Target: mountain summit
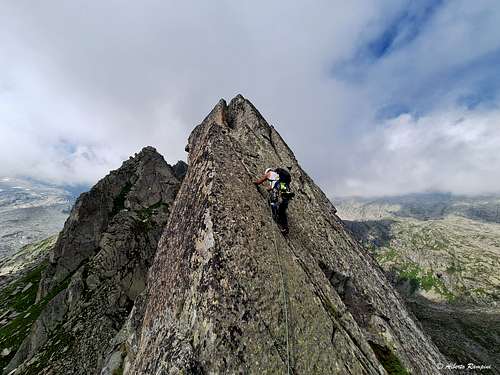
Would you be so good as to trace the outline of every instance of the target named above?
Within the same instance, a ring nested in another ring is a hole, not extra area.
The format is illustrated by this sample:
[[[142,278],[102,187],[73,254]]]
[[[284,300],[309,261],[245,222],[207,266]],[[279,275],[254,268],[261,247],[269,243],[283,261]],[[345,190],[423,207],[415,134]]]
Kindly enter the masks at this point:
[[[172,208],[172,214],[164,232],[149,275],[148,294],[137,354],[131,369],[132,374],[209,373],[333,373],[378,374],[397,370],[423,374],[436,374],[436,364],[444,362],[441,354],[410,317],[402,302],[374,261],[346,231],[332,204],[300,166],[292,152],[274,128],[268,124],[252,104],[240,95],[228,104],[222,100],[189,137],[189,169]],[[251,182],[265,171],[266,167],[286,166],[291,170],[293,190],[297,193],[289,208],[290,234],[285,238],[272,220],[265,192],[256,188]]]
[[[152,163],[142,169],[140,159],[136,160],[129,177],[120,177],[122,172],[114,172],[78,201],[55,247],[54,254],[39,287],[39,297],[65,301],[65,312],[61,315],[49,302],[10,366],[20,373],[29,368],[45,373],[104,374],[232,374],[236,373],[339,374],[437,374],[437,365],[446,361],[432,342],[412,319],[401,300],[371,256],[350,236],[327,197],[302,169],[288,146],[248,100],[239,95],[228,104],[222,99],[190,136],[186,148],[189,153],[187,175],[181,180],[173,171],[185,169]],[[284,236],[272,219],[266,191],[251,183],[269,167],[287,167],[290,171],[295,197],[289,205],[289,234]],[[33,346],[42,337],[47,342],[64,342],[63,349],[49,352],[49,344]],[[134,269],[142,270],[151,263],[148,276],[134,284]],[[36,327],[56,330],[55,326],[66,327],[55,336],[50,331],[38,336]],[[107,300],[109,305],[99,310],[97,302]],[[59,293],[52,290],[71,278]],[[57,324],[51,324],[49,317],[57,318]],[[123,319],[123,312],[129,312],[128,320]],[[154,248],[160,231],[162,235]]]

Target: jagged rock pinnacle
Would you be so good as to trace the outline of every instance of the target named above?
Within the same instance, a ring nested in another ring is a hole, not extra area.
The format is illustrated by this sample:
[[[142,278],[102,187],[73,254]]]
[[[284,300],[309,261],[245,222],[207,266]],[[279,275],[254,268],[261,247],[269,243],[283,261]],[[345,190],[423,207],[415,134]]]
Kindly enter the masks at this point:
[[[146,284],[146,276],[156,250],[158,242],[180,184],[174,170],[153,147],[147,146],[100,181],[87,193],[82,194],[76,203],[58,239],[38,289],[38,303],[44,308],[6,370],[7,373],[17,367],[16,374],[48,372],[63,374],[83,374],[100,373],[104,357],[113,349],[113,338],[118,332]]]
[[[435,346],[413,321],[380,269],[346,230],[328,199],[301,168],[288,146],[248,100],[238,95],[228,104],[221,100],[189,137],[189,169],[180,189],[150,272],[148,294],[137,354],[131,368],[131,374],[177,373],[281,373],[290,368],[293,373],[384,374],[393,364],[399,370],[422,374],[436,374],[436,365],[444,360]],[[290,234],[284,238],[272,220],[265,191],[256,189],[252,182],[269,166],[290,166],[295,197],[289,208]]]

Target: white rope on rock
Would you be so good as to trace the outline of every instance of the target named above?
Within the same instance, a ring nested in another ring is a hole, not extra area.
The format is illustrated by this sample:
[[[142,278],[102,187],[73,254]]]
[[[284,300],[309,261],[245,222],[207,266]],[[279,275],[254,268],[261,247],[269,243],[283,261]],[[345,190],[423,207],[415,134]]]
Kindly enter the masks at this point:
[[[286,293],[284,276],[283,267],[280,258],[276,242],[276,234],[274,230],[273,235],[273,239],[276,257],[278,265],[280,270],[281,282],[281,286],[283,298],[283,302],[284,308],[283,310],[285,322],[286,343],[287,357],[287,374],[289,375],[291,374],[290,357],[289,333],[288,314],[288,306]]]

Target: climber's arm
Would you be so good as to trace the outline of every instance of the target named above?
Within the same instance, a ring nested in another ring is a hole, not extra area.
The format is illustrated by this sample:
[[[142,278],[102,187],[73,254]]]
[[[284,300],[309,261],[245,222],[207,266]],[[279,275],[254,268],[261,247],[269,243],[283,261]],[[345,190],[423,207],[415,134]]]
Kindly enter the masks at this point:
[[[268,179],[268,175],[266,174],[264,175],[259,179],[255,181],[254,182],[255,185],[259,185],[263,183]]]

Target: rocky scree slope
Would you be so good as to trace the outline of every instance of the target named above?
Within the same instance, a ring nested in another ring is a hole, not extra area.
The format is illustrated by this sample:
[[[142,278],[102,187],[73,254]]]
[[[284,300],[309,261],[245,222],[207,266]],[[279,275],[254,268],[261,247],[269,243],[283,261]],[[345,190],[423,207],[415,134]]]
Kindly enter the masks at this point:
[[[152,147],[147,147],[100,181],[87,193],[82,194],[77,201],[56,243],[48,264],[42,275],[37,294],[37,303],[44,302],[44,307],[28,335],[4,372],[15,374],[86,374],[99,373],[113,349],[113,340],[122,327],[135,302],[146,286],[146,276],[156,250],[158,241],[170,212],[170,207],[180,186],[180,177]]]
[[[123,373],[132,374],[222,373],[371,374],[439,374],[436,364],[447,363],[432,342],[412,319],[401,300],[374,261],[347,232],[329,200],[301,168],[291,151],[273,127],[268,124],[250,102],[239,95],[228,104],[222,100],[192,133],[186,148],[189,153],[189,168],[172,208],[171,217],[162,236],[149,276],[144,316],[138,335],[136,357]],[[271,218],[265,191],[254,186],[251,182],[269,166],[291,167],[292,187],[296,195],[289,208],[290,235],[284,238]]]

